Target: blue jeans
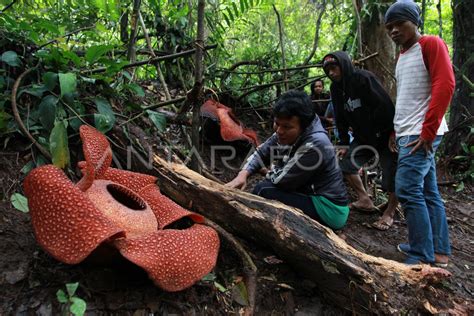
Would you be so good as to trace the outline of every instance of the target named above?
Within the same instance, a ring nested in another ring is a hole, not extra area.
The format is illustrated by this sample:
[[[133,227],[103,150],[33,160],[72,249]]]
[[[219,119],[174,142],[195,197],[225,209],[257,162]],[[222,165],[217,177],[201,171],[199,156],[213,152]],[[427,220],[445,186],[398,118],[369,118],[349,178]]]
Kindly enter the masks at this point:
[[[396,194],[404,210],[408,229],[408,234],[410,249],[407,262],[415,262],[416,260],[432,264],[435,260],[434,253],[446,255],[450,255],[450,248],[448,227],[444,205],[438,190],[436,173],[435,152],[441,141],[442,136],[437,136],[433,143],[433,152],[428,154],[421,148],[413,154],[409,155],[410,150],[414,147],[404,147],[409,143],[418,139],[418,135],[404,136],[397,139],[397,144],[399,148],[398,165],[395,182],[396,190]]]

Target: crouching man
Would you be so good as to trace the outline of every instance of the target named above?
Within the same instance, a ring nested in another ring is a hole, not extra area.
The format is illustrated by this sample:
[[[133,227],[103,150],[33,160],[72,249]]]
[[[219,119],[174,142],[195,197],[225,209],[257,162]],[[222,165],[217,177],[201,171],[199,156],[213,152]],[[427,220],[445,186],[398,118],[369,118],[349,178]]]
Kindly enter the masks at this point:
[[[271,169],[266,176],[266,180],[257,184],[253,190],[253,193],[266,198],[276,200],[299,209],[312,218],[324,225],[334,229],[340,229],[345,225],[349,212],[347,193],[343,180],[342,174],[336,162],[335,151],[319,119],[315,114],[310,97],[306,93],[298,91],[289,91],[281,96],[274,106],[273,110],[274,120],[274,134],[263,143],[249,158],[241,171],[227,186],[235,188],[244,188],[247,182],[247,178],[265,166],[271,165]]]

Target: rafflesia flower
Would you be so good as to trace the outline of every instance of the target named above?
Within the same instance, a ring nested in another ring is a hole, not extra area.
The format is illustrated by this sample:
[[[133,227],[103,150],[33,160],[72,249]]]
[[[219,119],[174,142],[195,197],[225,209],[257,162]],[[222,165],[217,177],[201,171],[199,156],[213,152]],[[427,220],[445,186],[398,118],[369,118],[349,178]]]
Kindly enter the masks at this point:
[[[155,177],[143,174],[111,168],[112,152],[106,137],[92,127],[84,125],[79,129],[86,161],[78,163],[84,176],[76,185],[68,179],[62,170],[52,165],[45,165],[31,171],[24,181],[24,187],[30,210],[34,232],[39,245],[47,252],[59,261],[69,264],[77,264],[89,256],[95,249],[104,244],[115,246],[123,256],[145,270],[156,285],[168,291],[178,291],[189,287],[212,270],[216,262],[219,246],[219,239],[215,230],[202,224],[205,219],[200,215],[188,211],[160,193]],[[184,229],[176,229],[177,223],[187,220],[193,224]]]
[[[232,109],[214,100],[209,99],[201,106],[200,111],[201,115],[214,119],[219,121],[220,127],[220,133],[223,140],[229,142],[238,140],[242,140],[247,141],[251,143],[256,146],[258,146],[259,142],[255,131],[251,129],[245,128],[233,112]]]

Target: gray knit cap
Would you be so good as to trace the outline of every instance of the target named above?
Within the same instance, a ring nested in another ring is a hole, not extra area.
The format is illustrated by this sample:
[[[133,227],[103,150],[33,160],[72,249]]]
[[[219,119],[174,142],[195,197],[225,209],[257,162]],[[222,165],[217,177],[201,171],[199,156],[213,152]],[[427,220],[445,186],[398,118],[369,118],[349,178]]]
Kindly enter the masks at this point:
[[[411,0],[400,0],[390,6],[385,15],[385,19],[384,20],[385,24],[395,21],[412,21],[415,25],[420,26],[421,24],[421,20],[420,15],[421,11],[419,7],[416,3]]]

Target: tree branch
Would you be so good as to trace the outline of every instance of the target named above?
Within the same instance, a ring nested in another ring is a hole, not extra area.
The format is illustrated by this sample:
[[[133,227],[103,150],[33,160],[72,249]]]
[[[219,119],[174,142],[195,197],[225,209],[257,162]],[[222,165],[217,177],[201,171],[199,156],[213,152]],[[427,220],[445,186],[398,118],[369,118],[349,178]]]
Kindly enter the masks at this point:
[[[3,13],[13,6],[17,1],[18,0],[13,0],[12,2],[3,8],[0,12],[1,13]]]
[[[286,60],[285,56],[284,39],[283,28],[281,18],[279,13],[274,4],[273,3],[273,8],[276,14],[279,28],[279,33],[280,45],[282,56],[282,65],[284,69],[286,69]],[[285,91],[289,90],[289,87],[287,82],[287,72],[285,71],[283,73],[285,84]]]
[[[311,53],[309,55],[303,63],[303,65],[305,65],[309,63],[309,62],[313,57],[318,47],[319,43],[320,32],[320,28],[322,17],[325,13],[326,5],[327,4],[325,0],[323,0],[321,4],[320,5],[320,11],[318,17],[316,21],[316,27],[313,45]]]
[[[148,59],[148,60],[131,63],[123,66],[121,69],[126,69],[140,66],[150,64],[161,61],[170,60],[191,55],[195,53],[197,49],[190,49],[192,50],[188,50],[177,53],[159,57]],[[104,72],[108,69],[105,67],[101,67],[91,70],[89,70],[81,71],[81,74],[92,74]],[[205,50],[217,48],[217,44],[212,44],[214,45],[209,45],[203,48],[205,49]]]

